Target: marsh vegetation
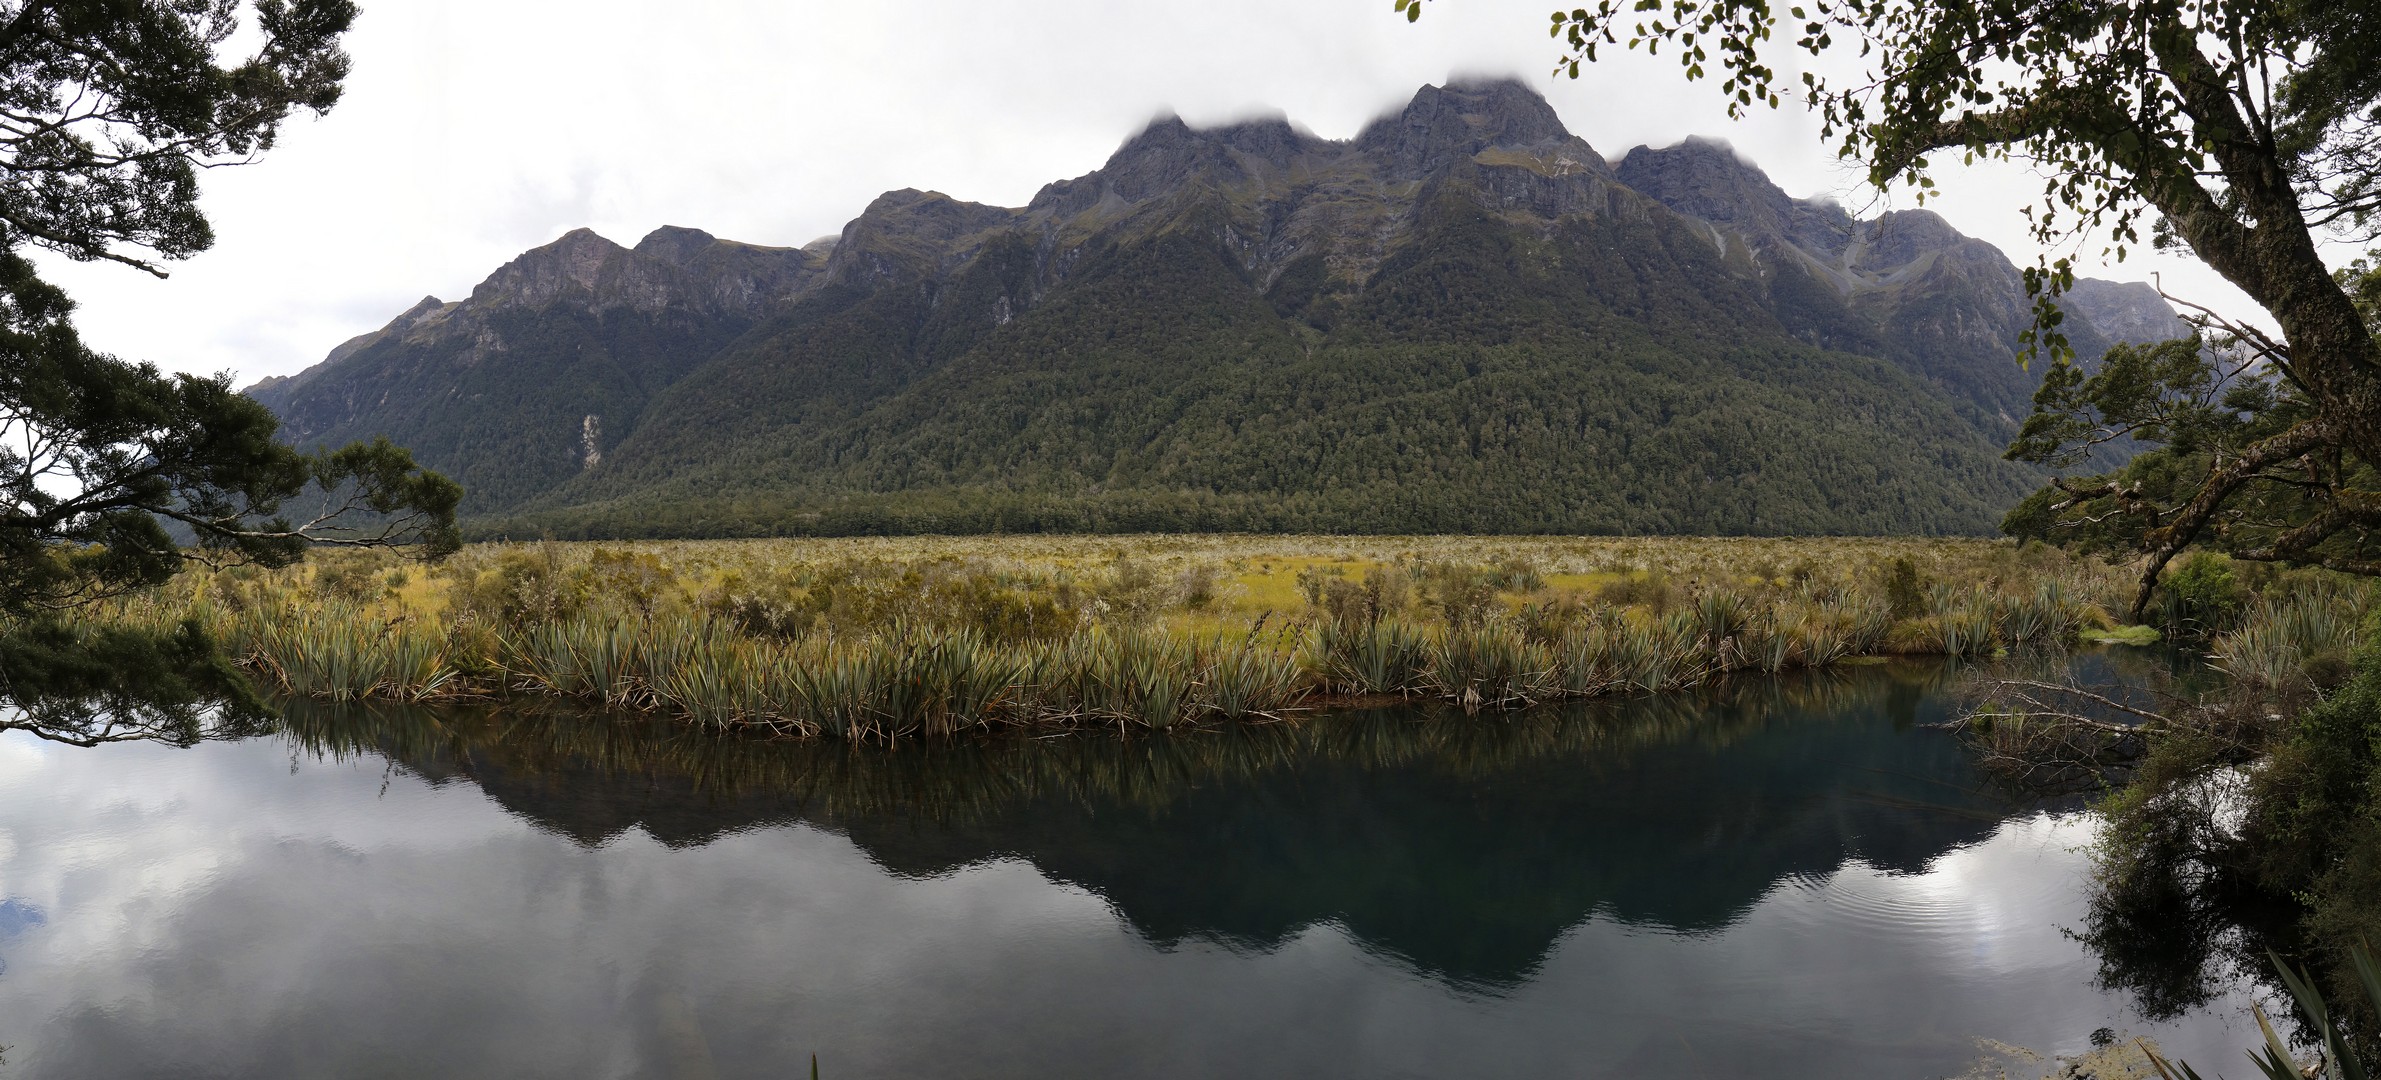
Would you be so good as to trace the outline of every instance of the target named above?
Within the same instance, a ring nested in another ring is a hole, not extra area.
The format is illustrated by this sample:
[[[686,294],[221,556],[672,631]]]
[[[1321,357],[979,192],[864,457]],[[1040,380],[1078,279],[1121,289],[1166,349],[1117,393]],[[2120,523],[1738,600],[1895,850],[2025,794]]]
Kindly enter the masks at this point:
[[[1437,698],[1476,710],[1513,709],[1561,699],[1692,687],[1741,673],[1772,674],[1885,655],[1982,656],[2013,648],[2065,646],[2087,630],[2111,628],[2129,573],[2038,545],[1956,540],[1588,539],[1443,537],[1157,537],[1137,538],[957,538],[476,545],[432,568],[373,552],[324,554],[297,568],[189,574],[167,589],[113,603],[104,621],[163,625],[196,622],[266,687],[303,698],[419,700],[541,695],[674,716],[706,726],[859,738],[907,737],[1010,724],[1171,726],[1212,721],[1277,719],[1293,708],[1354,699]]]

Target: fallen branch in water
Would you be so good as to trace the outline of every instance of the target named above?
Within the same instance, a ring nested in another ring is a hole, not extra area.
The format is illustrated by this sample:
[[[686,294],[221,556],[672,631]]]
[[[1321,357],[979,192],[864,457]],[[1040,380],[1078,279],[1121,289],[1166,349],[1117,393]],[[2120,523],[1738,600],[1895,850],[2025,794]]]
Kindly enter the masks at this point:
[[[1960,734],[1980,755],[1980,764],[1988,771],[2018,785],[2049,794],[2072,794],[2102,787],[2112,771],[2137,761],[2147,753],[2151,738],[2188,729],[2196,730],[2206,711],[2194,705],[2172,715],[2133,705],[2108,694],[2071,683],[2056,683],[2024,678],[1990,677],[1975,681],[1962,696],[1974,704],[1957,718],[1934,726]]]
[[[2106,708],[2138,717],[2151,722],[2170,725],[2174,722],[2165,715],[2127,705],[2101,694],[2086,690],[2072,684],[2057,684],[2028,680],[2002,678],[1994,680],[1995,684],[2006,687],[2019,687],[2077,697]]]
[[[2051,794],[2069,794],[2096,789],[2148,754],[2154,740],[2180,736],[2209,743],[2218,756],[2246,760],[2263,741],[2263,728],[2280,722],[2280,714],[2245,703],[2186,698],[2151,687],[2089,689],[2074,683],[1984,675],[1973,680],[1961,695],[1970,705],[1958,718],[1932,726],[1957,733],[1978,751],[1983,767],[2007,780]],[[2161,711],[2127,703],[2144,695],[2174,703]]]
[[[1947,730],[1964,731],[1979,725],[1990,725],[2005,721],[2028,722],[2039,720],[2050,721],[2113,736],[2129,738],[2162,730],[2139,724],[2116,724],[2068,713],[2039,708],[2038,703],[2028,701],[2034,709],[1993,712],[1977,712],[1936,726]]]

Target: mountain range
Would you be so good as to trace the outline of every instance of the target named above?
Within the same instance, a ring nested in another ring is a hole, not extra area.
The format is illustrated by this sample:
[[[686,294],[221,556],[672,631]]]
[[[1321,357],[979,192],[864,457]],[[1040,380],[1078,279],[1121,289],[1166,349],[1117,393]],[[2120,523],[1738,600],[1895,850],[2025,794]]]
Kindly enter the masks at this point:
[[[301,445],[386,434],[466,486],[465,522],[476,535],[689,536],[884,532],[1209,530],[1915,534],[1986,532],[2041,476],[2000,456],[2036,380],[2013,359],[2030,308],[2019,273],[1999,251],[1920,209],[1859,218],[1831,202],[1793,199],[1722,144],[1696,140],[1608,159],[1565,129],[1545,100],[1518,82],[1494,80],[1429,87],[1349,140],[1325,140],[1276,118],[1199,129],[1167,116],[1148,125],[1091,174],[1047,184],[1024,208],[985,206],[913,189],[883,194],[836,237],[798,248],[746,244],[667,226],[627,248],[580,229],[500,267],[461,301],[429,297],[305,371],[248,387]],[[2085,280],[2065,299],[2078,355],[2186,331],[2150,286]]]

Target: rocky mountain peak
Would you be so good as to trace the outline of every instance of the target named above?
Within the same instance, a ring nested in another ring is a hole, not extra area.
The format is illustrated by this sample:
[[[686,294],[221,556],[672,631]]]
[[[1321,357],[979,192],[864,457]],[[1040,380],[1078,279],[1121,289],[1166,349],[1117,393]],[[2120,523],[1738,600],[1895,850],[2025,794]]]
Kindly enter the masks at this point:
[[[1096,177],[1095,186],[1111,191],[1130,203],[1170,190],[1203,166],[1220,166],[1237,173],[1228,154],[1205,134],[1188,126],[1180,117],[1169,112],[1156,118],[1117,149],[1090,180]],[[1058,185],[1045,186],[1046,193]]]
[[[1630,150],[1616,169],[1621,182],[1675,210],[1718,224],[1735,224],[1749,228],[1782,233],[1789,229],[1795,202],[1762,172],[1739,158],[1727,143],[1695,136],[1665,149],[1639,146]]]
[[[1886,212],[1868,224],[1864,232],[1865,250],[1857,265],[1860,269],[1879,272],[1906,265],[1929,253],[1944,251],[1971,241],[1933,211],[1919,209]]]
[[[1291,123],[1279,114],[1247,119],[1207,130],[1203,134],[1211,140],[1234,150],[1277,166],[1286,166],[1297,156],[1314,150],[1326,142]]]
[[[404,334],[448,308],[447,303],[433,295],[427,295],[379,329],[351,339],[332,351],[325,362],[335,362],[386,336]]]
[[[1355,139],[1356,149],[1386,159],[1396,179],[1415,179],[1492,147],[1531,147],[1573,138],[1544,98],[1516,79],[1500,78],[1474,81],[1452,80],[1445,86],[1424,86],[1399,113],[1372,121]]]
[[[2191,330],[2153,286],[2144,282],[2121,282],[2079,277],[2061,300],[2063,308],[2080,316],[2111,341],[2142,343],[2163,341],[2190,335]]]
[[[473,289],[472,301],[481,304],[513,303],[534,306],[553,301],[568,291],[594,289],[606,266],[629,251],[587,228],[577,228],[547,244],[533,248],[503,266]]]
[[[322,362],[290,376],[273,376],[260,379],[242,391],[273,406],[315,377],[346,359],[384,340],[402,336],[427,321],[432,322],[451,307],[435,295],[427,295],[380,328],[353,337],[333,348]]]
[[[1165,154],[1203,141],[1199,132],[1169,108],[1156,114],[1137,132],[1119,144],[1103,167],[1112,167],[1122,160],[1152,154]]]
[[[1740,157],[1726,141],[1693,136],[1665,149],[1642,146],[1631,149],[1615,170],[1621,182],[1675,210],[1714,224],[1737,228],[1758,246],[1780,239],[1808,251],[1830,256],[1841,253],[1849,241],[1853,219],[1833,201],[1793,199],[1756,166]]]
[[[1792,199],[1760,170],[1720,142],[1692,138],[1668,148],[1635,147],[1616,167],[1618,180],[1673,210],[1703,222],[1723,249],[1752,252],[1750,271],[1767,285],[1777,311],[1812,341],[1842,347],[1878,349],[1913,372],[1943,382],[1991,416],[2012,424],[2032,390],[2032,378],[2008,359],[2030,318],[2031,306],[2018,271],[1994,245],[1962,234],[1938,214],[1925,209],[1897,210],[1861,221],[1831,202]],[[2181,332],[2170,308],[2147,287],[2081,282],[2068,299],[2071,339],[2080,354],[2095,357],[2113,342],[2160,340]]]
[[[1690,138],[1668,148],[1635,147],[1615,169],[1619,181],[1672,209],[1734,234],[1755,251],[1806,258],[1835,278],[1840,289],[1863,288],[1936,255],[1949,255],[1999,277],[2006,261],[1997,249],[1960,233],[1936,213],[1924,209],[1891,211],[1869,220],[1857,220],[1832,201],[1793,199],[1756,166],[1740,158],[1725,141]]]
[[[905,273],[932,272],[957,249],[964,249],[966,238],[1015,222],[1021,211],[955,199],[941,192],[901,189],[880,194],[859,217],[852,220],[826,254],[825,273],[838,279],[885,279]]]
[[[587,229],[576,229],[511,261],[475,287],[467,306],[481,312],[505,308],[541,308],[567,299],[595,312],[623,308],[652,313],[675,307],[755,317],[814,277],[824,261],[794,249],[770,248],[724,241],[698,229],[665,225],[644,237],[634,249],[623,247]]]
[[[958,235],[1004,222],[1016,216],[1016,210],[956,199],[938,191],[905,188],[886,192],[875,199],[845,230],[834,246],[841,247],[851,243],[854,227],[870,221],[902,220],[936,225]]]
[[[638,254],[657,259],[675,266],[685,267],[700,254],[719,242],[715,236],[699,229],[665,225],[648,234],[632,249]]]
[[[422,299],[395,318],[390,325],[396,326],[409,325],[423,316],[444,306],[445,302],[434,295],[425,295]]]
[[[1029,205],[1030,210],[1047,210],[1063,217],[1086,211],[1111,195],[1128,204],[1170,193],[1195,176],[1226,185],[1247,179],[1250,163],[1284,169],[1297,157],[1334,145],[1296,127],[1280,116],[1259,117],[1210,128],[1194,128],[1169,111],[1155,118],[1139,132],[1125,141],[1095,173],[1046,185]]]

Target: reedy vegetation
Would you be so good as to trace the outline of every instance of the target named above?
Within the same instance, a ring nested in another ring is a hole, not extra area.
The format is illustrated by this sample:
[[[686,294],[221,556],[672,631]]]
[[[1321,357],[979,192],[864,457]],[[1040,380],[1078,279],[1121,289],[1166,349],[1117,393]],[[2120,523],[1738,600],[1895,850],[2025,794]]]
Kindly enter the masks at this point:
[[[1882,654],[1979,656],[2009,645],[2070,641],[2079,627],[2108,621],[2097,601],[2117,598],[2125,572],[2040,548],[1979,541],[1150,537],[578,544],[477,545],[428,572],[373,553],[321,555],[309,567],[202,574],[110,608],[116,621],[169,624],[192,618],[211,630],[261,682],[284,693],[333,700],[538,695],[678,717],[704,726],[881,740],[1019,723],[1145,727],[1270,718],[1320,698],[1435,697],[1475,709],[1512,709],[1559,699],[1693,687],[1738,672],[1772,673]]]
[[[664,789],[796,807],[822,824],[899,812],[944,822],[980,823],[1050,799],[1101,807],[1120,803],[1162,814],[1195,789],[1248,782],[1264,774],[1327,765],[1374,769],[1425,766],[1452,778],[1485,782],[1549,758],[1626,760],[1639,752],[1687,743],[1725,747],[1789,716],[1885,708],[1893,700],[1939,689],[1951,676],[1942,665],[1915,661],[1865,667],[1857,676],[1814,672],[1778,679],[1732,681],[1685,694],[1592,701],[1510,714],[1497,723],[1416,723],[1418,717],[1450,717],[1444,705],[1365,711],[1331,724],[1244,724],[1158,734],[1129,742],[1110,738],[960,738],[923,747],[858,747],[829,740],[745,739],[649,716],[595,718],[569,703],[537,698],[505,702],[414,704],[292,699],[280,710],[280,731],[300,749],[341,759],[393,757],[414,767],[467,760],[526,773],[565,774],[588,770]]]

